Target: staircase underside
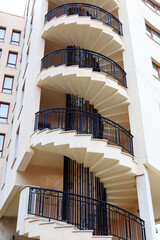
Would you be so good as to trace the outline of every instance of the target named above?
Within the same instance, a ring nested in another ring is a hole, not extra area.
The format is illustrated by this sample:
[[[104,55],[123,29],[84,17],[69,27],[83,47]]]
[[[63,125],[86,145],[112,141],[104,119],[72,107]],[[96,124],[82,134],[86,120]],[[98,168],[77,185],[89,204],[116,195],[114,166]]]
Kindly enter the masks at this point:
[[[113,145],[109,145],[106,140],[102,140],[92,139],[91,135],[78,134],[74,131],[63,131],[59,129],[55,130],[50,130],[46,129],[44,130],[35,132],[31,137],[31,146],[33,149],[47,152],[52,153],[63,155],[75,160],[79,163],[83,163],[85,167],[89,167],[91,171],[95,173],[100,179],[104,184],[107,190],[107,201],[115,205],[128,209],[134,208],[137,202],[136,183],[135,176],[139,175],[143,173],[141,167],[134,162],[132,156],[122,151],[120,147]]]
[[[107,25],[102,23],[101,21],[92,19],[88,16],[83,16],[73,15],[69,16],[63,15],[57,18],[54,18],[45,24],[42,33],[42,37],[52,42],[57,43],[64,47],[71,45],[79,46],[86,49],[95,51],[100,53],[111,58],[115,58],[116,55],[116,60],[118,60],[118,64],[122,66],[122,53],[124,50],[124,46],[122,41],[122,37],[111,27]]]
[[[37,85],[47,89],[53,89],[53,90],[67,94],[68,93],[81,97],[90,102],[98,111],[101,115],[110,119],[116,122],[127,129],[130,129],[129,125],[128,106],[130,102],[129,99],[126,88],[119,84],[117,80],[116,80],[110,76],[100,72],[95,72],[88,68],[80,68],[77,66],[72,66],[68,67],[63,65],[56,67],[53,66],[49,68],[42,71],[39,75],[37,79]]]

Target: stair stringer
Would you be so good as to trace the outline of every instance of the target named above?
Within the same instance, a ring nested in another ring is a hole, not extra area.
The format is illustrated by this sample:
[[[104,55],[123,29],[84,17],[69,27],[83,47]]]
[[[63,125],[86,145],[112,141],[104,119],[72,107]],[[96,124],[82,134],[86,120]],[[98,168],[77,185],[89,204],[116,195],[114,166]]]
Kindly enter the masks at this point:
[[[108,195],[108,202],[113,204],[116,200],[117,205],[121,206],[126,204],[128,207],[132,208],[137,200],[137,193],[133,188],[136,183],[135,176],[143,174],[143,167],[133,161],[133,157],[129,154],[122,151],[121,147],[116,146],[108,144],[106,140],[92,139],[92,135],[86,134],[78,134],[74,131],[62,131],[61,129],[51,130],[46,129],[42,131],[36,131],[31,137],[31,146],[34,150],[38,150],[42,151],[51,152],[69,157],[73,160],[75,160],[79,163],[83,163],[85,167],[89,167],[91,171],[95,173],[99,177],[106,187],[109,185],[109,189],[113,190],[111,186],[117,184],[122,181],[123,182],[123,186],[120,191],[116,190],[116,194],[114,191],[110,191]],[[128,187],[134,190],[129,193],[131,194],[125,194]],[[119,198],[119,205],[117,202]]]
[[[77,229],[74,225],[68,224],[64,222],[55,220],[50,220],[46,218],[39,217],[28,215],[24,220],[24,227],[23,231],[17,233],[21,236],[25,236],[29,238],[32,238],[42,240],[70,240],[95,240],[104,240],[104,239],[108,240],[112,240],[112,236],[94,236],[92,230],[81,230]]]
[[[47,69],[42,70],[40,74],[38,75],[37,80],[37,85],[43,88],[50,89],[67,94],[68,93],[75,95],[79,97],[83,97],[85,100],[90,102],[98,111],[102,116],[107,117],[108,114],[112,114],[111,119],[116,117],[116,115],[121,114],[122,117],[120,118],[119,123],[127,129],[129,125],[128,111],[128,106],[130,103],[129,97],[126,88],[119,84],[117,80],[116,80],[110,76],[100,72],[95,72],[88,68],[80,68],[77,66],[72,66],[68,67],[64,65],[56,67],[53,66]],[[124,121],[128,126],[124,125]]]
[[[42,32],[42,38],[53,42],[57,42],[64,47],[71,45],[79,46],[82,48],[84,48],[98,52],[106,56],[110,56],[116,53],[122,53],[124,50],[124,45],[121,36],[110,26],[105,24],[98,20],[92,19],[88,16],[84,16],[72,15],[69,16],[65,15],[60,16],[56,18],[56,17],[51,20],[44,25]]]

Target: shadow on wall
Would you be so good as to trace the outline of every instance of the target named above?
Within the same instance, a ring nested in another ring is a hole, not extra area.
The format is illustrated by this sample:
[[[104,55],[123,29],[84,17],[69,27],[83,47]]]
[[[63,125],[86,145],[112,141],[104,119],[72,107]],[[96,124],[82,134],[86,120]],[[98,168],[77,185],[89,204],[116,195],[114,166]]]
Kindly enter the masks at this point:
[[[16,230],[17,218],[15,217],[2,217],[0,220],[0,240],[25,240],[29,238],[18,236],[18,234],[16,232]]]

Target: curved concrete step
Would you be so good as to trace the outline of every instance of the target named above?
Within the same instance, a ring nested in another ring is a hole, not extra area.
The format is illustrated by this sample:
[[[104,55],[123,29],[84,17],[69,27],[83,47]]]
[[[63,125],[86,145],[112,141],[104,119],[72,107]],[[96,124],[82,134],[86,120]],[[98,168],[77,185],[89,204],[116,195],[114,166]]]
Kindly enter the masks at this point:
[[[63,131],[59,129],[55,130],[50,130],[46,129],[44,130],[35,132],[31,137],[31,147],[38,151],[42,151],[55,153],[66,156],[72,159],[77,161],[79,163],[83,163],[85,167],[89,167],[91,171],[95,173],[101,180],[104,184],[106,188],[118,185],[121,181],[124,184],[121,192],[117,192],[116,198],[118,202],[120,196],[124,193],[125,199],[124,199],[123,203],[128,202],[128,195],[125,194],[127,187],[133,188],[133,185],[135,185],[135,176],[142,174],[143,171],[139,165],[133,161],[133,157],[131,155],[124,153],[120,147],[109,145],[106,140],[102,140],[92,139],[91,135],[79,135],[74,131]],[[110,192],[109,195],[110,199],[109,202],[112,203],[113,196],[115,197],[114,192]],[[129,193],[135,196],[136,199],[136,192],[134,191]],[[132,204],[130,206],[132,209]]]
[[[119,121],[118,123],[129,130],[128,106],[130,102],[127,90],[124,86],[120,85],[119,82],[110,76],[107,76],[103,73],[99,72],[95,72],[88,68],[80,68],[77,66],[70,66],[68,67],[63,65],[63,66],[54,67],[54,66],[51,67],[42,71],[37,78],[37,85],[47,89],[52,89],[60,92],[73,94],[77,96],[82,97],[95,107],[102,116],[107,117],[109,116],[110,120]]]
[[[67,46],[73,45],[98,52],[110,57],[116,53],[118,53],[119,59],[122,59],[122,53],[124,50],[124,45],[121,36],[111,27],[105,24],[98,20],[92,19],[88,16],[84,16],[82,17],[77,15],[73,15],[67,16],[68,15],[63,15],[57,18],[54,18],[45,24],[42,31],[42,37],[47,40],[57,43],[58,42],[63,48]]]
[[[21,236],[27,236],[28,238],[32,238],[42,240],[65,240],[63,239],[68,240],[75,238],[77,239],[75,240],[89,240],[93,239],[100,240],[104,239],[108,240],[112,240],[112,236],[95,236],[93,235],[93,231],[89,230],[78,230],[77,228],[70,224],[65,223],[58,221],[51,220],[50,222],[46,219],[44,220],[43,218],[39,219],[38,217],[31,217],[31,219],[28,217],[29,218],[25,219],[23,232],[20,233]]]

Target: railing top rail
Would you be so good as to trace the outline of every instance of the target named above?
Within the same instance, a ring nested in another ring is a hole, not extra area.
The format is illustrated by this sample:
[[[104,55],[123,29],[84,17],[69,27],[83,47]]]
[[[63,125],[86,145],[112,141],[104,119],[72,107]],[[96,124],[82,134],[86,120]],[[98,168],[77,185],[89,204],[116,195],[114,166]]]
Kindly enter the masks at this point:
[[[41,113],[53,111],[58,110],[58,111],[63,110],[68,111],[68,110],[72,111],[79,112],[94,116],[94,117],[98,118],[100,115],[98,114],[86,111],[72,108],[49,108],[47,109],[41,110],[35,113],[35,115],[41,114]],[[133,138],[133,136],[130,132],[130,131],[127,130],[123,127],[117,123],[105,117],[101,116],[101,118],[105,121],[112,123],[114,126],[118,126],[121,129],[128,135],[132,138]]]
[[[98,53],[92,50],[88,50],[83,48],[63,48],[65,49],[61,49],[53,51],[44,56],[41,60],[42,61],[48,57],[54,54],[55,54],[65,51],[75,51],[79,50],[77,51],[82,51],[96,55],[104,59],[105,60],[109,61],[110,62],[116,66],[121,72],[126,75],[126,73],[123,68],[114,61],[108,57],[100,53]]]
[[[110,203],[108,203],[104,201],[97,199],[96,199],[86,196],[76,194],[63,191],[57,190],[49,189],[34,187],[30,187],[31,190],[36,190],[47,191],[59,193],[63,194],[67,194],[69,195],[83,198],[94,201],[105,204],[109,206],[124,212],[127,213],[137,219],[141,222],[144,222],[144,220],[132,213],[124,209],[114,205]]]
[[[111,17],[120,24],[122,25],[122,23],[118,20],[120,19],[118,19],[112,14],[106,10],[102,8],[92,4],[84,3],[80,3],[76,2],[78,3],[69,3],[58,6],[50,10],[45,16],[46,17],[47,15],[60,8],[62,8],[66,6],[75,6],[80,5],[93,8],[98,9],[100,11],[101,11],[105,13]]]

